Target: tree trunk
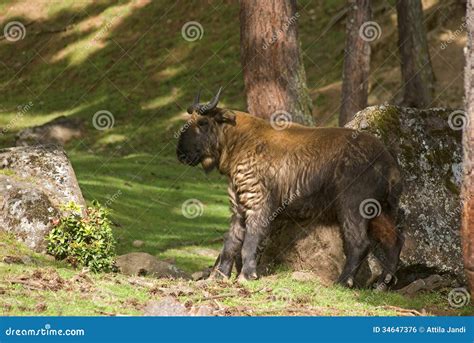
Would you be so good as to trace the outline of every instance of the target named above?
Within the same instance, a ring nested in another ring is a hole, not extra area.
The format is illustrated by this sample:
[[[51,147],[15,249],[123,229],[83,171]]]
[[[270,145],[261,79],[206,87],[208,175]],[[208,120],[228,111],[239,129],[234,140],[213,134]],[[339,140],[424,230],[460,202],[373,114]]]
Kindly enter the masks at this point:
[[[433,98],[434,88],[434,75],[431,63],[424,24],[421,0],[397,0],[396,2],[399,38],[398,42],[401,60],[401,66],[403,94],[403,105],[411,107],[426,108],[430,106]]]
[[[474,179],[474,77],[474,52],[473,48],[474,40],[474,6],[474,0],[469,0],[467,4],[467,14],[466,18],[468,31],[468,45],[466,55],[465,80],[465,99],[466,115],[463,122],[464,126],[463,139],[464,160],[463,164],[464,170],[464,176],[462,193],[463,205],[463,213],[461,234],[463,244],[464,262],[466,274],[470,287],[472,296],[474,299],[474,203],[473,199]]]
[[[378,26],[366,26],[371,17],[370,0],[349,0],[350,9],[348,14],[346,28],[346,37],[344,57],[341,108],[339,120],[339,125],[343,126],[353,118],[356,112],[367,107],[368,89],[368,80],[370,69],[370,47],[369,42],[377,38],[380,34]]]
[[[283,1],[279,0],[258,1],[252,0],[240,0],[240,7],[241,59],[243,70],[247,99],[248,112],[267,119],[274,119],[280,115],[287,116],[291,115],[290,120],[305,124],[312,124],[312,106],[306,84],[306,77],[302,60],[298,35],[297,21],[300,15],[296,8],[296,0]]]

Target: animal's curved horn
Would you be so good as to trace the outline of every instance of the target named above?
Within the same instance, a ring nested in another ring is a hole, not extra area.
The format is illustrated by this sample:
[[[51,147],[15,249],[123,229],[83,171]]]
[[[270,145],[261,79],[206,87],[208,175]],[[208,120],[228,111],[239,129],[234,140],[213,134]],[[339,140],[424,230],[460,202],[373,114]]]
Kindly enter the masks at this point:
[[[222,89],[222,87],[220,87],[217,93],[211,101],[207,104],[205,106],[206,111],[208,111],[214,109],[217,105],[219,101],[219,99]]]
[[[222,87],[220,87],[217,93],[211,100],[211,101],[206,104],[199,104],[200,92],[199,90],[199,92],[195,98],[193,105],[189,106],[187,110],[188,113],[191,114],[195,111],[196,111],[201,115],[206,115],[206,113],[216,108],[217,104],[218,104],[220,95],[222,91]]]
[[[196,95],[194,101],[192,105],[187,108],[187,112],[190,114],[192,114],[195,109],[199,109],[199,103],[201,91],[201,88]]]
[[[193,105],[195,105],[199,104],[200,96],[201,92],[201,89],[199,89],[199,90],[195,97]]]

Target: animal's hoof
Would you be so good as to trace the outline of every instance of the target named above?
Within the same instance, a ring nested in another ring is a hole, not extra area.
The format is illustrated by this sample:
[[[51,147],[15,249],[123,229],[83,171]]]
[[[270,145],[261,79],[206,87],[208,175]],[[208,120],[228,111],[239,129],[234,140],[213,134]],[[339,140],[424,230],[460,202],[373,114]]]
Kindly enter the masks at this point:
[[[379,292],[384,292],[388,290],[388,285],[386,283],[382,282],[378,283],[377,282],[374,286],[374,291]]]
[[[238,277],[236,282],[243,283],[254,280],[258,279],[258,276],[256,272],[253,272],[249,274],[241,273]]]
[[[383,292],[388,290],[390,286],[396,284],[398,280],[395,276],[389,273],[388,272],[385,276],[381,275],[379,279],[374,285],[374,290],[379,292]]]
[[[353,288],[354,286],[354,281],[353,277],[346,277],[348,278],[343,278],[338,280],[338,284],[340,284],[342,286],[349,288]]]

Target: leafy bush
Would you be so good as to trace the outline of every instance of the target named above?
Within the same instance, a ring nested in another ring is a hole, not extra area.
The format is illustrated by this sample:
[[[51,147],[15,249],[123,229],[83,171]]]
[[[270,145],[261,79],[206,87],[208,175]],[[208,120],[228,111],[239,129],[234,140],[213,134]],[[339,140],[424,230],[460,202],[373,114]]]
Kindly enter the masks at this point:
[[[83,217],[80,208],[77,204],[71,202],[64,206],[64,210],[68,215],[58,219],[53,220],[53,228],[46,239],[48,243],[47,250],[50,254],[61,260],[65,260],[73,266],[84,266],[95,272],[110,271],[114,269],[115,245],[115,241],[113,237],[110,220],[107,217],[108,211],[95,201],[92,206],[87,208]]]

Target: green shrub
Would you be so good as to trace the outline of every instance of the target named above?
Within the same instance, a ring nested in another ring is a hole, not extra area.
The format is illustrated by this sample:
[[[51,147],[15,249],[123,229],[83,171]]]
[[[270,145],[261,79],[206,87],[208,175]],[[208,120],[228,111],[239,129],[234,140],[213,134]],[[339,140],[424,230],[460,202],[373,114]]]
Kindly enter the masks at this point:
[[[94,201],[93,206],[88,207],[84,216],[81,215],[81,208],[72,201],[63,207],[68,215],[58,219],[53,220],[53,228],[46,239],[48,243],[47,250],[50,254],[61,260],[65,260],[73,266],[84,266],[95,272],[110,271],[114,269],[115,245],[115,241],[113,237],[110,220],[107,217],[108,213],[107,209],[103,208],[98,202]]]

